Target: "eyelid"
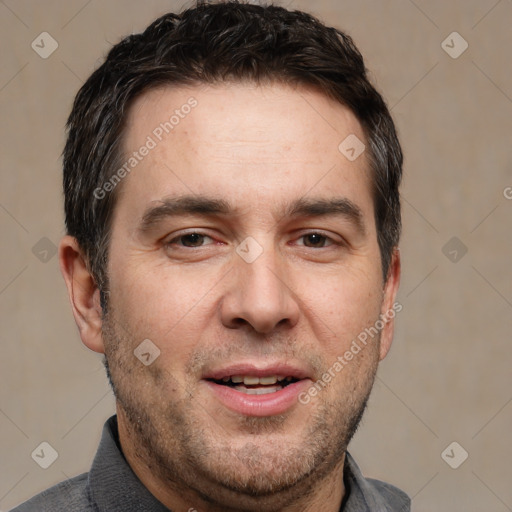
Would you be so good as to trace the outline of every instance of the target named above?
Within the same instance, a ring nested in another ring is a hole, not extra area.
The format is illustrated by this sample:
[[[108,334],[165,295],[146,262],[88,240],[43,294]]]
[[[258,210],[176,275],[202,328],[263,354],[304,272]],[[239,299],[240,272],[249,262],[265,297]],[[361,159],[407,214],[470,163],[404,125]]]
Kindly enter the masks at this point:
[[[334,234],[330,232],[328,233],[318,229],[309,229],[302,232],[296,236],[296,239],[304,238],[306,236],[315,234],[325,238],[331,242],[327,247],[331,247],[334,245],[342,246],[347,245],[347,243],[344,238],[339,235],[337,237],[333,236]],[[322,248],[327,248],[325,247],[321,247]]]
[[[179,232],[170,236],[173,236],[169,240],[167,236],[164,240],[163,243],[164,246],[168,246],[172,244],[183,237],[189,235],[196,234],[206,238],[209,238],[214,241],[213,237],[202,231],[197,229],[193,229],[183,232]],[[182,245],[178,245],[178,247],[189,249],[199,248],[205,246],[191,247],[187,247]],[[211,243],[206,245],[212,245]]]
[[[305,244],[299,244],[300,247],[304,247],[307,249],[315,249],[313,250],[323,249],[337,245],[340,246],[347,245],[346,241],[343,239],[338,240],[321,230],[308,229],[295,236],[294,240],[303,238],[309,235],[319,235],[330,242],[328,246],[315,248],[313,247],[306,247]],[[197,249],[205,247],[209,245],[214,245],[216,239],[199,229],[190,229],[190,230],[171,235],[172,238],[162,243],[165,246],[175,245],[176,241],[188,235],[196,234],[206,238],[210,238],[214,243],[211,243],[194,247],[189,247],[177,244],[177,247],[185,249]]]
[[[308,249],[322,249],[328,247],[330,247],[338,244],[332,238],[322,233],[316,232],[310,232],[301,235],[296,239],[298,240],[303,239],[311,235],[318,235],[326,240],[329,244],[323,247],[307,247],[304,243],[300,244],[297,244],[301,247],[304,247]]]

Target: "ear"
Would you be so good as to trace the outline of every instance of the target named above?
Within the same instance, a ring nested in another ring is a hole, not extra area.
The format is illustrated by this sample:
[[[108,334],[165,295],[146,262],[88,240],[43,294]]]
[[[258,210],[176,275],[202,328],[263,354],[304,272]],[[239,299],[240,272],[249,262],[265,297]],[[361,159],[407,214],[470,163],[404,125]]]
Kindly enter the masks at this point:
[[[396,301],[396,297],[399,286],[400,280],[401,269],[400,252],[398,248],[394,248],[387,278],[384,287],[384,293],[381,312],[381,319],[386,323],[381,332],[379,360],[381,360],[385,358],[391,346],[394,332],[394,318],[402,309],[402,305]]]
[[[59,244],[59,261],[60,269],[66,283],[75,321],[78,327],[82,341],[88,348],[96,352],[104,353],[103,341],[101,336],[102,314],[99,289],[88,269],[77,241],[74,237],[65,235]]]

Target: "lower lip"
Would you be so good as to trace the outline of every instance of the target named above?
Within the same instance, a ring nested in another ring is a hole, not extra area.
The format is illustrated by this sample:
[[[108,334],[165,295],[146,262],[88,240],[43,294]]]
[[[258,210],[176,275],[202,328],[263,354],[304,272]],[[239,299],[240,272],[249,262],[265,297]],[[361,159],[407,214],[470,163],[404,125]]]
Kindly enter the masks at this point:
[[[228,386],[217,384],[214,382],[206,380],[204,381],[219,400],[224,405],[231,410],[242,415],[262,417],[277,415],[282,414],[298,403],[298,397],[301,392],[306,390],[311,382],[310,379],[304,379],[288,385],[279,391],[260,395],[249,395],[231,388]]]

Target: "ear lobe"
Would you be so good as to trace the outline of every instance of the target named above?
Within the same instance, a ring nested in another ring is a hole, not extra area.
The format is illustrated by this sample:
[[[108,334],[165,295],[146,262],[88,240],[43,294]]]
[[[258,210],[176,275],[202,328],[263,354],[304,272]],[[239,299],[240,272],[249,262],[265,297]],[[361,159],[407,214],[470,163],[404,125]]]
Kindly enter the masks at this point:
[[[382,304],[381,315],[382,320],[385,321],[385,325],[381,332],[379,360],[384,359],[389,351],[392,342],[394,331],[394,319],[396,315],[402,308],[401,304],[395,302],[400,282],[401,267],[400,252],[398,248],[394,248],[387,279],[384,288],[384,295]]]
[[[88,348],[96,352],[104,353],[103,341],[101,333],[102,321],[102,312],[100,302],[100,293],[92,275],[90,274],[79,246],[75,238],[67,235],[61,241],[59,247],[59,261],[60,269],[65,281],[75,320],[79,330],[82,341]]]

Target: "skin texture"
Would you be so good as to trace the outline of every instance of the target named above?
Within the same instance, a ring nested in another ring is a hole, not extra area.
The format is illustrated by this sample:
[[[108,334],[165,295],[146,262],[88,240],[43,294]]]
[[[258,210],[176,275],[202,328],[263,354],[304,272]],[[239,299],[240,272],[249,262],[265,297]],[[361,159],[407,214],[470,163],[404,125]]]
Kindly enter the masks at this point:
[[[202,377],[209,371],[242,362],[264,367],[272,363],[288,363],[306,372],[311,383],[320,379],[365,328],[373,325],[394,303],[400,272],[399,254],[395,251],[387,280],[383,280],[366,152],[351,163],[337,147],[350,133],[365,141],[361,125],[348,109],[313,90],[280,85],[223,84],[214,86],[163,88],[145,93],[134,102],[129,113],[124,144],[127,157],[141,146],[157,126],[193,97],[198,105],[173,128],[122,182],[113,220],[108,267],[109,285],[109,313],[103,318],[97,289],[73,237],[65,236],[60,245],[60,262],[84,345],[105,353],[116,394],[121,445],[129,464],[148,489],[171,510],[338,511],[344,494],[342,471],[346,447],[364,410],[379,361],[387,355],[393,335],[393,319],[307,404],[296,402],[282,414],[259,417],[235,413],[218,400]],[[237,210],[228,215],[211,216],[198,214],[162,218],[143,232],[140,228],[144,211],[178,195],[206,196],[226,201]],[[345,215],[286,217],[285,207],[300,198],[315,199],[345,198],[360,209],[362,228]],[[147,367],[133,355],[134,349],[147,338],[161,351],[159,357]],[[250,235],[263,250],[255,262],[247,263],[235,250]],[[193,231],[205,237],[182,238]]]

